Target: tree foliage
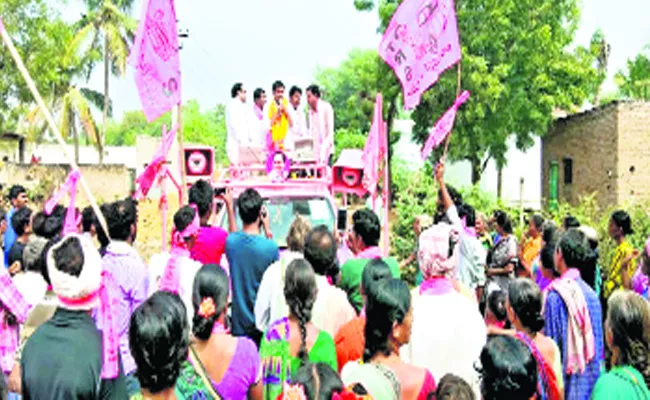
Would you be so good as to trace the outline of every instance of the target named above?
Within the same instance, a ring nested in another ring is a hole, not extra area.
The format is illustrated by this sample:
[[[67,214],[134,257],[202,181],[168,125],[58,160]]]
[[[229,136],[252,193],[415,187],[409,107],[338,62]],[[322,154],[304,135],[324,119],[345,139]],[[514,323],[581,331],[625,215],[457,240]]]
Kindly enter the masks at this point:
[[[226,137],[225,118],[225,108],[222,104],[206,112],[201,111],[199,104],[196,100],[191,100],[182,106],[182,118],[184,143],[209,145],[214,148],[216,163],[227,164],[227,158],[225,150]],[[144,114],[141,110],[124,112],[121,124],[113,122],[107,125],[106,144],[114,146],[133,146],[136,142],[136,136],[143,135],[156,137],[161,136],[162,127],[165,123],[169,129],[171,125],[171,112],[165,114],[152,123],[148,123]]]
[[[650,45],[645,48],[645,51],[639,54],[633,59],[629,59],[627,63],[627,71],[619,70],[615,76],[615,81],[619,89],[620,94],[625,97],[633,99],[650,100]]]
[[[506,141],[510,135],[515,135],[518,148],[524,150],[533,144],[533,135],[543,135],[547,130],[554,108],[575,110],[597,87],[598,75],[594,67],[595,56],[590,48],[579,47],[573,52],[566,50],[573,41],[579,18],[579,5],[577,0],[457,0],[456,5],[459,30],[463,54],[462,63],[462,88],[471,91],[471,97],[458,114],[449,152],[451,160],[468,160],[472,163],[473,181],[477,182],[487,159],[494,158],[500,166],[505,164]],[[420,144],[424,142],[432,125],[453,104],[457,89],[457,70],[453,68],[443,74],[439,82],[426,92],[413,114],[415,122],[414,137]],[[398,6],[399,1],[379,0],[377,8],[381,22],[380,31],[384,29]],[[437,150],[432,157],[439,157],[442,149]]]
[[[50,98],[56,93],[60,93],[60,88],[67,87],[70,77],[62,68],[64,55],[62,51],[73,35],[73,29],[64,22],[54,8],[47,4],[51,3],[44,0],[0,0],[0,10],[5,26],[25,64],[34,80],[39,91],[44,98]],[[0,131],[8,131],[17,130],[20,121],[33,104],[33,97],[5,45],[0,45]]]

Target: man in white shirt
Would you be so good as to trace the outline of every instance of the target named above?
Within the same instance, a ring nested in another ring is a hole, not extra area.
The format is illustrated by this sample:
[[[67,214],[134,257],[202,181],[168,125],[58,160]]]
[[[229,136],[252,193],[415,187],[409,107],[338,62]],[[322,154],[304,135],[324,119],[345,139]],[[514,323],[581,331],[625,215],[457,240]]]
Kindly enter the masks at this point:
[[[314,152],[319,162],[325,163],[331,166],[332,162],[332,156],[334,152],[334,112],[331,105],[321,99],[321,93],[320,88],[316,85],[312,85],[307,88],[307,100],[309,107],[309,128],[310,134],[314,141]]]
[[[265,92],[261,87],[254,90],[254,102],[252,110],[252,120],[250,127],[251,147],[259,148],[263,148],[266,142],[270,127],[270,122],[265,112],[267,101],[267,96]]]
[[[231,164],[239,164],[239,147],[250,147],[250,139],[249,116],[245,105],[246,101],[246,91],[243,87],[243,83],[235,83],[231,90],[231,95],[232,99],[226,109],[227,141],[226,148],[227,154]]]
[[[285,140],[285,147],[289,150],[294,150],[296,141],[302,139],[307,138],[307,126],[306,115],[302,109],[300,108],[302,95],[302,90],[296,86],[292,86],[289,92],[289,101],[290,105],[288,109],[291,118],[292,124]]]

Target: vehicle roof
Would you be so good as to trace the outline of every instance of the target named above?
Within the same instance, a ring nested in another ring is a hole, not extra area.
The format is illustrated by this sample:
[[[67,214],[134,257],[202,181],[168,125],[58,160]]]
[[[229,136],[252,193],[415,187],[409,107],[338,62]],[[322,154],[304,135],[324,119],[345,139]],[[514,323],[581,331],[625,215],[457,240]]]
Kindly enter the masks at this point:
[[[289,197],[321,197],[333,199],[331,189],[331,180],[320,178],[290,178],[282,182],[271,182],[266,175],[266,166],[260,164],[239,168],[231,168],[229,177],[218,182],[216,186],[226,187],[230,189],[234,198],[236,198],[244,191],[250,188],[256,189],[262,197],[266,198]],[[307,164],[294,167],[290,171],[295,172],[301,170],[316,170],[320,171],[321,175],[327,176],[325,167],[321,165],[311,164]]]

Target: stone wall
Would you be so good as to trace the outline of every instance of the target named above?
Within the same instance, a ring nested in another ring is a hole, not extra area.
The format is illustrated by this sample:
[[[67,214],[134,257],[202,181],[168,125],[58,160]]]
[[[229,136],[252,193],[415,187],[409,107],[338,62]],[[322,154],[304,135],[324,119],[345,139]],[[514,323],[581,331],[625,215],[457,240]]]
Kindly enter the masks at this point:
[[[17,183],[26,187],[35,197],[35,201],[41,201],[49,196],[65,179],[69,170],[69,165],[44,165],[34,166],[5,163],[0,170],[0,181],[7,187]],[[81,165],[80,169],[92,193],[98,201],[112,201],[118,198],[128,196],[132,190],[133,175],[125,165]],[[80,204],[88,204],[87,198],[80,185],[77,198]]]
[[[618,161],[618,200],[621,207],[629,203],[641,201],[650,201],[650,102],[633,102],[620,104],[618,110],[618,130],[619,138]]]
[[[542,163],[542,195],[546,201],[549,197],[549,179],[551,162],[557,162],[559,170],[558,195],[560,201],[566,201],[573,204],[577,203],[581,197],[596,192],[598,202],[602,207],[618,203],[617,175],[618,141],[617,129],[618,123],[618,104],[614,103],[596,109],[557,120],[553,123],[547,136],[543,138]],[[565,184],[564,167],[565,159],[571,159],[573,163],[573,184]]]

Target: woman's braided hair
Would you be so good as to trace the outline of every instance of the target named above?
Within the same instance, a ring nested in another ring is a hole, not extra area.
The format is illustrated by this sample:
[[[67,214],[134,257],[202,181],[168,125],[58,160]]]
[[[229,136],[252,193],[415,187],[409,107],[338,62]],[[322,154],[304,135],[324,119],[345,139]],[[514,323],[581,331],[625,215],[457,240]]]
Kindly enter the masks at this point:
[[[288,265],[285,277],[284,295],[291,314],[298,320],[301,337],[301,345],[298,353],[298,357],[301,361],[301,365],[308,363],[307,338],[307,325],[311,320],[311,315],[316,295],[316,284],[314,271],[310,264],[304,259],[296,259]]]
[[[607,327],[612,335],[613,346],[617,347],[620,351],[620,358],[615,361],[617,365],[628,365],[633,367],[643,375],[646,385],[650,386],[650,308],[645,300],[636,293],[629,291],[616,291],[610,298],[608,302]]]

